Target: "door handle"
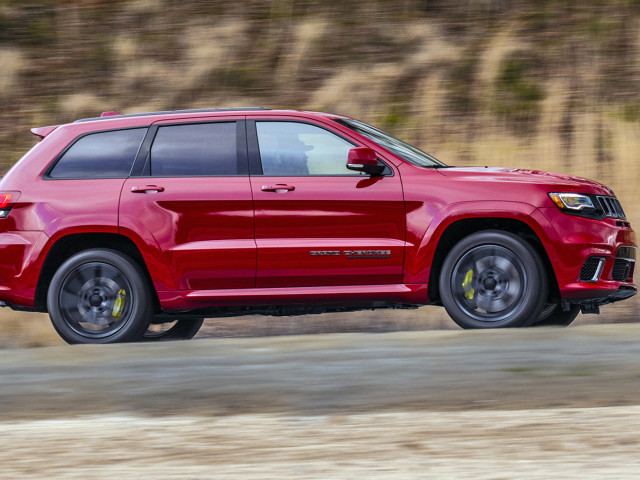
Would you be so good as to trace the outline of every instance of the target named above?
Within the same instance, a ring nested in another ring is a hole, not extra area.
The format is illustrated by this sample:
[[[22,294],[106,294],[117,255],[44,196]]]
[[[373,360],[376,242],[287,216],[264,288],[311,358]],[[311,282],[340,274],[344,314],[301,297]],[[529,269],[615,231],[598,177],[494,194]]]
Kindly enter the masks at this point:
[[[138,193],[153,194],[161,192],[163,192],[165,187],[153,185],[146,185],[144,186],[135,186],[131,188],[131,192],[134,193]]]
[[[262,191],[266,192],[285,193],[289,191],[294,191],[295,187],[291,185],[281,184],[276,184],[274,185],[263,185],[261,188]]]

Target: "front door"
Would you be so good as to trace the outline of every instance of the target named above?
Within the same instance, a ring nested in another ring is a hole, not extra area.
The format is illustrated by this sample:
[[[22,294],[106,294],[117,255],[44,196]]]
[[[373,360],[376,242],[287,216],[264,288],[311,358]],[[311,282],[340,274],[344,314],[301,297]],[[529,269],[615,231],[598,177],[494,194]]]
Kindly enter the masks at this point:
[[[246,122],[253,165],[259,165],[261,171],[252,172],[251,181],[255,210],[255,235],[258,250],[256,287],[278,287],[395,284],[401,282],[405,239],[405,212],[401,182],[394,167],[387,165],[384,176],[372,177],[346,169],[348,151],[357,145],[323,126],[296,121],[257,120]]]

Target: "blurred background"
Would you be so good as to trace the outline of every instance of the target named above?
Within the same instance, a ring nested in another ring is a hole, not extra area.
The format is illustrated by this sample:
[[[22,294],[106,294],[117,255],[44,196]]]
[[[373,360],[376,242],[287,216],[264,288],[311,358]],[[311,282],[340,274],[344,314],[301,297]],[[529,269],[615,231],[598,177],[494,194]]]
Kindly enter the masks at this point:
[[[621,200],[633,225],[639,225],[640,126],[640,0],[511,0],[372,0],[357,2],[330,0],[232,0],[37,1],[2,0],[0,4],[0,172],[2,174],[36,142],[29,128],[68,122],[108,110],[128,113],[168,109],[245,106],[323,110],[362,119],[414,144],[448,164],[508,166],[563,172],[596,179],[610,186]],[[634,298],[618,307],[605,307],[611,321],[634,320],[639,302]]]
[[[640,325],[609,325],[477,332],[413,331],[458,328],[440,307],[295,317],[246,317],[207,320],[198,337],[250,337],[310,333],[411,331],[392,335],[344,335],[196,341],[185,344],[122,345],[26,349],[17,348],[62,344],[46,315],[0,310],[0,478],[117,478],[415,478],[476,479],[639,478]],[[640,0],[74,0],[0,0],[0,176],[36,142],[31,127],[64,123],[110,111],[129,113],[168,109],[246,106],[321,110],[359,118],[416,145],[450,165],[509,166],[574,174],[598,180],[613,188],[637,231],[640,226]],[[602,315],[580,315],[574,324],[638,322],[638,297],[602,309]]]

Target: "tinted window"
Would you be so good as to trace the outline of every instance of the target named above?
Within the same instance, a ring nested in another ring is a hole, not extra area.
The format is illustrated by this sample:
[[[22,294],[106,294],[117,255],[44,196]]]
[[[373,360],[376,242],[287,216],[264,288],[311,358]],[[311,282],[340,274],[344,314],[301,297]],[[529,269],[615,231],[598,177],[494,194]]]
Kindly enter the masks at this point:
[[[67,179],[80,178],[125,178],[129,176],[131,168],[146,131],[146,128],[132,129],[95,133],[84,136],[74,143],[63,155],[48,175],[52,178],[63,178]]]
[[[238,175],[238,165],[235,121],[222,123],[195,124],[171,126],[164,126],[159,128],[151,149],[150,163],[152,176],[205,176]]]
[[[348,170],[346,166],[349,150],[354,147],[351,143],[324,129],[309,124],[290,122],[256,122],[257,132],[263,171],[264,175],[272,176],[327,175],[358,175],[358,173]]]

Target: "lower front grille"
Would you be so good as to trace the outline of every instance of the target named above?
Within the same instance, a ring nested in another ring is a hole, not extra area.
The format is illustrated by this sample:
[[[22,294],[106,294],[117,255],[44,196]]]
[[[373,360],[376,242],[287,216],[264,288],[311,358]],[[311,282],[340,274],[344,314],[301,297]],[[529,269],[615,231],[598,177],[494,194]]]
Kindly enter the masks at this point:
[[[621,246],[617,252],[612,271],[612,279],[615,281],[624,282],[628,282],[632,281],[634,271],[637,247],[627,246]]]
[[[581,269],[579,279],[584,282],[596,282],[599,278],[601,273],[604,266],[605,259],[602,257],[588,257],[585,261]]]
[[[612,278],[614,281],[625,282],[629,277],[631,272],[632,264],[629,260],[623,259],[616,259],[613,266],[612,273]]]

